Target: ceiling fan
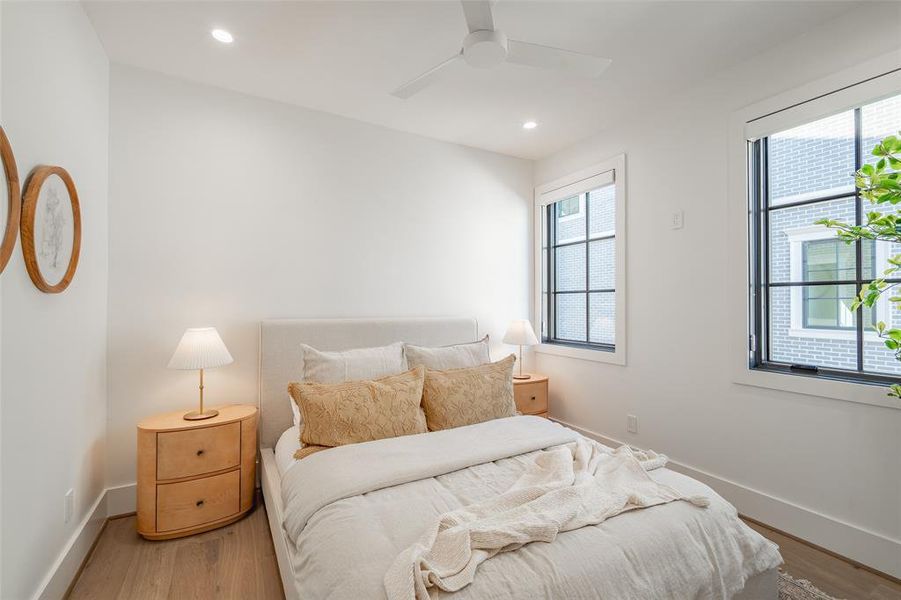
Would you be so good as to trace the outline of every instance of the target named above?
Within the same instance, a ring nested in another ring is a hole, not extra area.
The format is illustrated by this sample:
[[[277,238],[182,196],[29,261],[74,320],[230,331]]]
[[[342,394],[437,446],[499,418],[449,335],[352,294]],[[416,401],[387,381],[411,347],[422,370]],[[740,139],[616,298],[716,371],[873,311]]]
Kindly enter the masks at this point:
[[[396,89],[391,95],[404,99],[409,98],[437,80],[448,67],[461,59],[471,66],[478,68],[492,68],[506,62],[538,68],[559,71],[585,78],[597,77],[611,64],[612,60],[568,50],[509,39],[504,33],[494,27],[490,0],[461,0],[469,33],[463,40],[461,49],[454,55]]]

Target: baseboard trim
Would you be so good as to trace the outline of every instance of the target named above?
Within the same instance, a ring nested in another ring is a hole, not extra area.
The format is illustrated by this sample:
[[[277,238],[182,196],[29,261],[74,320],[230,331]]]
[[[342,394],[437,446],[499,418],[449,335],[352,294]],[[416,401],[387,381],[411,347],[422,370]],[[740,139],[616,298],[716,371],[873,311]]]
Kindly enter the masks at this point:
[[[108,510],[107,515],[109,518],[136,513],[136,484],[132,483],[108,488],[106,489]]]
[[[820,513],[812,509],[801,506],[671,459],[667,467],[703,482],[735,506],[740,513],[771,528],[785,532],[799,540],[824,549],[839,557],[866,567],[895,579],[901,577],[901,541],[896,540]],[[555,418],[563,425],[599,442],[615,447],[623,444],[623,442]]]
[[[83,568],[107,522],[112,518],[134,513],[136,502],[136,484],[130,484],[105,489],[99,495],[83,519],[42,581],[36,593],[32,596],[32,600],[59,600],[68,596],[75,581]]]
[[[42,581],[36,593],[32,596],[33,600],[58,600],[65,597],[73,580],[81,569],[85,559],[88,555],[106,522],[107,518],[106,489],[97,498],[83,519]]]

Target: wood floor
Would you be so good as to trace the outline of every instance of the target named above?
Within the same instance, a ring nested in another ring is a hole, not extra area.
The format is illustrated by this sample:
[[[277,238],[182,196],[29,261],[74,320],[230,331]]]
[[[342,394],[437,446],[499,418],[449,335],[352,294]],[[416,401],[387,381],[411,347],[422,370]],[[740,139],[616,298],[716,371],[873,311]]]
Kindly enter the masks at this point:
[[[257,507],[245,519],[221,529],[178,540],[154,542],[144,540],[135,534],[135,517],[110,520],[70,594],[70,600],[204,600],[208,599],[261,600],[282,600],[283,594],[264,507],[259,501]],[[826,593],[844,600],[901,600],[901,585],[754,523],[748,524],[779,545],[786,563],[785,569],[795,577],[809,580]]]
[[[137,535],[135,516],[109,520],[69,597],[70,600],[199,600],[213,599],[233,600],[283,600],[284,596],[263,502],[258,502],[253,511],[245,518],[226,527],[189,537],[168,541],[147,541]]]
[[[834,597],[846,600],[901,600],[901,584],[895,582],[835,557],[759,524],[745,521],[754,529],[778,545],[785,562],[784,569],[795,578],[808,580],[824,592]]]

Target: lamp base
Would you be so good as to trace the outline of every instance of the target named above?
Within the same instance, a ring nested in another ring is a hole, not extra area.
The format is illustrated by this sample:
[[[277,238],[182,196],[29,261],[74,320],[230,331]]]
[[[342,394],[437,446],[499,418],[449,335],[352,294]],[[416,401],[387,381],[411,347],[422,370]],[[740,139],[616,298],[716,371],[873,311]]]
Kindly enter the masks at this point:
[[[195,411],[191,411],[183,415],[184,419],[189,421],[209,419],[218,415],[220,411],[213,409],[201,412]]]
[[[529,374],[522,374],[518,375],[513,375],[513,379],[518,380],[527,380],[531,379],[532,376]]]

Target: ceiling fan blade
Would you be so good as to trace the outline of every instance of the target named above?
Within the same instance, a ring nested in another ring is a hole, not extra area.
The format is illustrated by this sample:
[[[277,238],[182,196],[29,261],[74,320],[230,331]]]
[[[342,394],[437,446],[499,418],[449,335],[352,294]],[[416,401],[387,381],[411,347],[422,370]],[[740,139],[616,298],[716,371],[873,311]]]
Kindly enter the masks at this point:
[[[484,30],[494,31],[494,26],[491,8],[491,2],[488,0],[461,0],[462,5],[465,17],[470,33],[477,31]]]
[[[447,67],[451,65],[462,57],[462,53],[458,53],[404,84],[392,92],[392,95],[402,99],[406,99],[412,96],[428,86],[440,77],[441,73],[445,71]]]
[[[509,40],[506,60],[513,63],[539,68],[564,72],[583,77],[592,78],[598,76],[611,65],[612,60],[572,51],[514,40]]]

